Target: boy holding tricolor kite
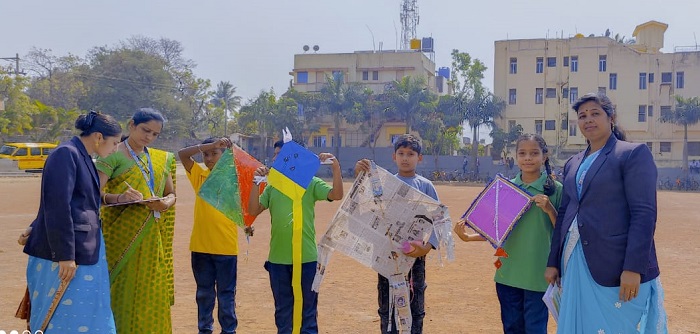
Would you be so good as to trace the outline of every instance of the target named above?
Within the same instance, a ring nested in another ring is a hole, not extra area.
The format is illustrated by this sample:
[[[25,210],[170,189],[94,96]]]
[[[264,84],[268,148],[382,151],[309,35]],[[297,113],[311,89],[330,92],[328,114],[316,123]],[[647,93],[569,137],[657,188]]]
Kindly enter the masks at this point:
[[[259,167],[255,172],[256,179],[267,176],[268,184],[260,195],[258,187],[251,187],[248,208],[250,215],[256,215],[270,208],[271,224],[271,236],[269,257],[265,265],[270,277],[270,283],[275,303],[275,322],[279,333],[318,333],[317,318],[318,294],[311,289],[316,272],[317,262],[317,249],[314,220],[314,207],[316,201],[326,200],[330,201],[343,199],[343,188],[340,163],[331,153],[322,153],[317,156],[302,146],[292,141],[290,135],[286,142],[280,140],[274,144],[273,164],[271,168]],[[314,176],[321,163],[327,164],[331,163],[333,182],[332,187],[319,178]]]

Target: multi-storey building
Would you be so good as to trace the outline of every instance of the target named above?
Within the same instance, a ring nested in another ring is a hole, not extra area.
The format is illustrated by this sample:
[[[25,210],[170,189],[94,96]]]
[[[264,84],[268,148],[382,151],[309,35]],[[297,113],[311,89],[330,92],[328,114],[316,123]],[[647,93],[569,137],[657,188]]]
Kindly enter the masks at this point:
[[[576,115],[570,106],[578,97],[587,93],[599,91],[608,95],[615,105],[619,124],[627,133],[629,140],[636,142],[645,142],[652,151],[659,166],[678,167],[682,161],[683,141],[683,126],[659,122],[660,115],[671,111],[675,104],[675,96],[691,97],[700,95],[700,48],[675,48],[674,53],[662,53],[664,33],[667,28],[666,24],[654,21],[649,21],[636,27],[633,34],[636,39],[633,43],[620,42],[606,36],[585,36],[578,34],[572,38],[509,40],[495,42],[494,93],[506,101],[507,106],[499,125],[506,129],[520,123],[525,132],[542,134],[550,147],[554,147],[557,159],[561,162],[568,156],[585,148],[586,143],[577,126]],[[688,128],[689,143],[688,148],[690,159],[700,159],[700,124]]]
[[[297,91],[306,92],[319,92],[326,83],[326,77],[332,77],[341,76],[346,83],[360,83],[379,94],[383,93],[394,80],[401,80],[404,76],[425,77],[429,89],[439,94],[447,91],[447,80],[444,76],[436,75],[435,63],[424,53],[419,50],[388,51],[358,51],[351,53],[333,53],[329,54],[315,53],[295,54],[294,59],[294,69],[289,73],[293,78],[292,85]],[[394,138],[405,132],[405,122],[388,122],[374,129],[361,129],[358,125],[343,123],[340,129],[340,147],[356,147],[372,145],[379,147],[390,146]],[[333,135],[334,127],[332,119],[328,117],[321,120],[320,129],[311,135],[307,145],[314,147],[332,147],[336,145]]]

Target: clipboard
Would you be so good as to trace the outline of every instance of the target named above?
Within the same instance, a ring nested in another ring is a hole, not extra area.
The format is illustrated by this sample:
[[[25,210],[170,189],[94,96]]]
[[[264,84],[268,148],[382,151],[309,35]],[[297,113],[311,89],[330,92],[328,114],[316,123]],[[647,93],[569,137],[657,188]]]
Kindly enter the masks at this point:
[[[151,198],[146,199],[131,201],[123,202],[107,204],[103,204],[102,207],[110,207],[126,205],[132,204],[136,204],[152,202],[159,201],[165,199],[165,197],[153,197]]]

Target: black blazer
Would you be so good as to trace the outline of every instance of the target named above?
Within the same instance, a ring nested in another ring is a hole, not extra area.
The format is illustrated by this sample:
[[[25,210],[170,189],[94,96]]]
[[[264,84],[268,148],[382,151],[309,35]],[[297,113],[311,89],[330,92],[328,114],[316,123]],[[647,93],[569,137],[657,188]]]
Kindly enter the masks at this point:
[[[659,271],[654,242],[654,235],[657,216],[657,203],[656,194],[657,170],[651,153],[645,144],[637,144],[618,140],[612,134],[584,178],[581,199],[577,196],[576,181],[576,174],[587,152],[581,152],[569,159],[564,168],[563,194],[553,235],[548,263],[548,267],[557,267],[561,273],[560,263],[566,236],[573,220],[578,214],[578,226],[580,233],[580,240],[589,269],[594,280],[600,285],[610,287],[620,285],[620,277],[623,270],[640,273],[642,284],[659,276]]]
[[[91,265],[97,263],[101,239],[98,232],[101,227],[99,218],[100,198],[99,179],[95,165],[78,137],[74,137],[69,141],[61,144],[48,156],[42,175],[41,198],[37,217],[31,225],[32,230],[23,251],[32,256],[54,261],[74,260],[78,265]]]

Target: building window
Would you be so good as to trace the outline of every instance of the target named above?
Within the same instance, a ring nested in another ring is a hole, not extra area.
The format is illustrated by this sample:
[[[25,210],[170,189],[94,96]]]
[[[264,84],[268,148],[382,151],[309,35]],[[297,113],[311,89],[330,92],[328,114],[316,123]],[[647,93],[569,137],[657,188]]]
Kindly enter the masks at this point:
[[[509,89],[509,104],[513,105],[517,103],[516,102],[517,94],[516,89]]]
[[[554,88],[547,88],[546,91],[546,98],[556,98],[556,89]]]
[[[516,121],[514,120],[509,120],[508,123],[508,131],[511,131],[516,125]]]
[[[672,73],[670,72],[662,72],[662,79],[661,83],[664,84],[670,84],[672,81]]]
[[[373,71],[372,74],[372,80],[376,81],[379,80],[379,71]]]
[[[516,74],[517,72],[517,58],[510,58],[510,74]]]
[[[653,151],[653,142],[646,142],[646,144],[648,148],[652,153]]]
[[[600,55],[599,58],[599,72],[606,72],[607,66],[607,56],[605,55]]]
[[[556,67],[556,57],[547,57],[547,67]]]
[[[700,156],[700,142],[688,142],[688,155],[691,156]]]
[[[362,74],[362,80],[365,81],[369,80],[369,72],[367,71],[363,71]]]
[[[606,87],[598,87],[598,94],[602,95],[606,95],[606,91],[607,91]]]
[[[573,72],[578,72],[578,56],[571,56],[570,71]]]
[[[648,82],[650,83],[654,83],[654,73],[648,73]]]
[[[313,136],[313,147],[326,147],[326,136]]]
[[[651,105],[647,106],[647,116],[651,118],[652,116],[653,118],[653,107],[654,106]]]
[[[676,88],[677,88],[681,89],[684,88],[684,72],[677,72],[676,75]]]
[[[569,135],[570,137],[574,137],[577,136],[577,127],[578,129],[577,121],[569,121],[568,129]]]
[[[543,128],[543,124],[542,120],[535,120],[535,131],[538,135],[542,135]]]
[[[661,106],[660,109],[660,114],[661,118],[668,119],[671,117],[671,106]]]
[[[569,65],[569,58],[570,57],[567,56],[563,57],[563,65],[564,67],[568,67]]]
[[[578,91],[577,87],[571,87],[569,91],[569,99],[571,104],[573,104],[577,101],[578,97]]]
[[[646,106],[647,105],[639,105],[638,116],[638,122],[646,122],[647,113]]]
[[[545,123],[545,130],[556,130],[556,121],[554,120],[546,120]]]
[[[536,73],[543,73],[543,58],[541,57],[537,57],[536,60]]]
[[[660,142],[659,148],[661,153],[670,153],[671,151],[671,142]]]
[[[609,89],[612,90],[616,90],[617,88],[617,74],[615,73],[610,73],[609,76]]]
[[[567,87],[562,87],[562,97],[564,98],[568,98],[569,94],[569,88]]]
[[[647,80],[646,73],[639,73],[639,89],[641,90],[645,90],[647,87]]]
[[[536,104],[542,104],[543,102],[543,88],[536,88],[535,101]]]
[[[308,73],[307,71],[303,71],[301,72],[297,72],[297,83],[308,83]]]

